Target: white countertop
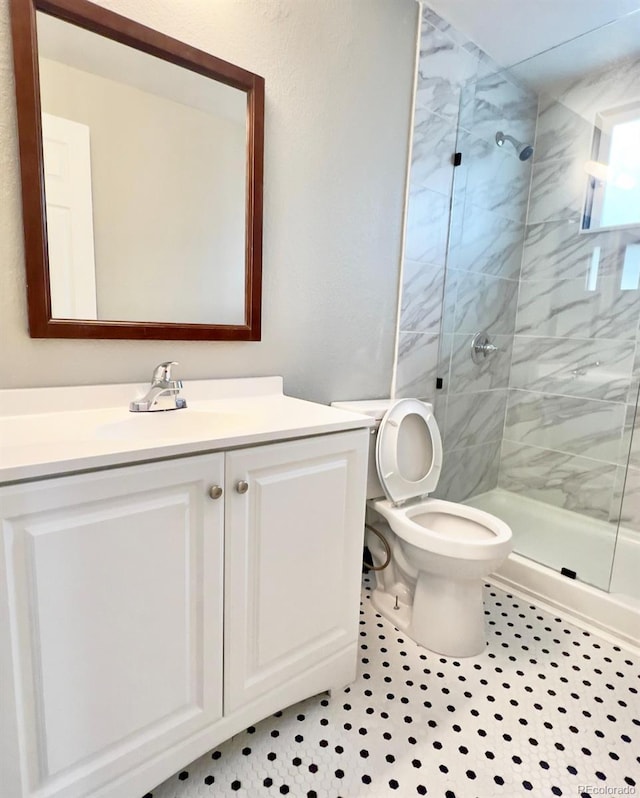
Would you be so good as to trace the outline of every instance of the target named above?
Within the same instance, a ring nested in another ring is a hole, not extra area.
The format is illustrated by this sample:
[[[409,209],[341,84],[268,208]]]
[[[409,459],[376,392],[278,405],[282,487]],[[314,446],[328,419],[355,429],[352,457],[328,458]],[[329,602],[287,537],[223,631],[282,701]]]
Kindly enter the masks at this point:
[[[285,396],[281,377],[188,381],[180,394],[187,400],[187,408],[166,412],[130,413],[129,401],[142,397],[150,386],[133,384],[0,390],[0,484],[142,461],[231,448],[372,426],[373,419],[363,415]]]

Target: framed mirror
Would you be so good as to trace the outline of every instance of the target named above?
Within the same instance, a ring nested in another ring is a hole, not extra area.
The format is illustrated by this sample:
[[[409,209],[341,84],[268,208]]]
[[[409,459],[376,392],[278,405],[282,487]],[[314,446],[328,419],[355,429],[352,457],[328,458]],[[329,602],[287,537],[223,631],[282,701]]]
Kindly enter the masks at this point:
[[[264,81],[261,77],[84,0],[11,0],[11,9],[22,186],[29,325],[31,337],[190,340],[260,340],[264,118]]]

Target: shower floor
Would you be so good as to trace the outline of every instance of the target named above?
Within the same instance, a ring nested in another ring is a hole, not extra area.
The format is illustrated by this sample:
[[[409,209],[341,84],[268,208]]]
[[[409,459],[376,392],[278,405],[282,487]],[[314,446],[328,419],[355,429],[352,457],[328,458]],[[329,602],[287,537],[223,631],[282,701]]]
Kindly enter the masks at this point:
[[[618,794],[634,794],[638,788],[640,740],[639,697],[640,658],[508,593],[486,585],[484,598],[489,641],[484,654],[460,660],[445,658],[422,649],[374,611],[370,601],[370,581],[365,579],[362,592],[360,660],[356,683],[331,695],[321,694],[267,718],[208,753],[147,794],[146,798],[266,798],[288,794],[292,798],[406,798],[424,795],[440,798],[514,798],[518,796],[587,796],[616,787]]]
[[[621,526],[616,542],[617,526],[522,496],[512,492],[498,488],[468,499],[466,504],[496,515],[512,528],[515,552],[558,571],[564,567],[576,573],[578,579],[597,588],[638,599],[640,595],[637,575],[640,571],[640,535]],[[615,550],[616,567],[612,570]]]

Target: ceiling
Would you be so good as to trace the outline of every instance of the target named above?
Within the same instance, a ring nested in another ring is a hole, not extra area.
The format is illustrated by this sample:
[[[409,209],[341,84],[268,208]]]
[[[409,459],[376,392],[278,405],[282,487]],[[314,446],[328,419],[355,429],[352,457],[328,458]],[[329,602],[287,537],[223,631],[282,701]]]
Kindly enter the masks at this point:
[[[640,38],[640,0],[516,0],[426,0],[430,7],[490,55],[502,66],[510,66],[537,55],[636,12],[633,17],[611,28],[605,37],[609,43],[604,47],[618,58],[638,51]],[[581,48],[579,41],[573,44],[570,58],[553,57],[557,62],[555,69],[566,69],[576,64],[576,58],[580,59],[580,71],[584,73],[601,65],[602,52],[593,53],[594,34],[590,34]],[[633,36],[622,36],[619,42],[613,28],[621,32],[632,27]]]
[[[630,57],[640,58],[640,10],[609,24],[534,56],[511,67],[510,71],[537,91],[550,90],[592,72],[598,71],[615,62]]]

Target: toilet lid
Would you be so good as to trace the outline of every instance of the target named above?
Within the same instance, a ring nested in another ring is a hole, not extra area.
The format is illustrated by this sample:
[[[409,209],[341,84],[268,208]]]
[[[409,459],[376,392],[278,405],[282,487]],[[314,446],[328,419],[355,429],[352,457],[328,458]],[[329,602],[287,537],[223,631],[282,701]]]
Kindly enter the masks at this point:
[[[376,463],[380,482],[388,499],[395,504],[414,497],[423,496],[434,491],[437,485],[442,465],[442,443],[438,427],[431,406],[416,399],[401,399],[394,403],[385,414],[380,424],[376,445]]]

